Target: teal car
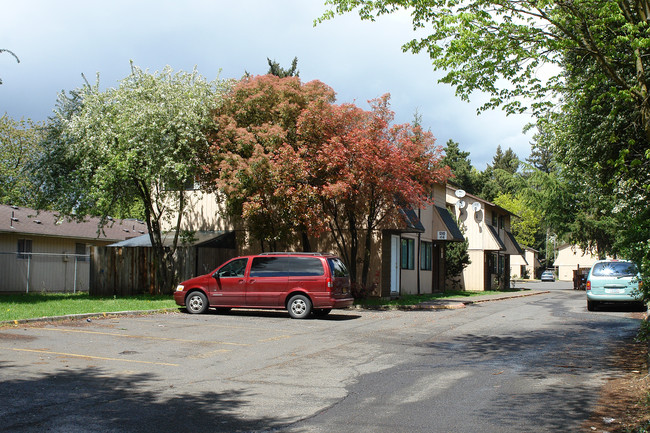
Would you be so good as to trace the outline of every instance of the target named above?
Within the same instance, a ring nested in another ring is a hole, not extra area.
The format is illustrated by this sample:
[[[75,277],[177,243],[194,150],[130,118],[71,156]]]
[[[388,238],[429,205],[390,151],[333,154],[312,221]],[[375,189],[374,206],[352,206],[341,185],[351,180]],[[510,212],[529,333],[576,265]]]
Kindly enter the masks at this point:
[[[597,305],[603,302],[641,302],[641,294],[640,290],[641,280],[638,270],[635,264],[629,261],[623,260],[602,260],[596,262],[589,271],[586,284],[587,308],[589,311],[593,311]]]

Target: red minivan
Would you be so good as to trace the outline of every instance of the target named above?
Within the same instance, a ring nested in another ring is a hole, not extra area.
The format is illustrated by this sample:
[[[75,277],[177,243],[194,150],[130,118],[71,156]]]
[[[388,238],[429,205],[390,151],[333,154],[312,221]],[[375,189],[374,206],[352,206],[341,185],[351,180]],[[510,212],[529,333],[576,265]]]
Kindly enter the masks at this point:
[[[210,306],[221,309],[240,308],[287,309],[292,318],[300,319],[308,317],[312,312],[316,315],[326,315],[334,308],[345,308],[353,305],[353,298],[350,291],[350,280],[348,271],[341,259],[334,255],[322,253],[279,253],[275,252],[234,258],[226,262],[210,274],[203,275],[183,282],[176,288],[174,295],[175,302],[181,306],[185,306],[189,313],[197,314],[205,312]]]

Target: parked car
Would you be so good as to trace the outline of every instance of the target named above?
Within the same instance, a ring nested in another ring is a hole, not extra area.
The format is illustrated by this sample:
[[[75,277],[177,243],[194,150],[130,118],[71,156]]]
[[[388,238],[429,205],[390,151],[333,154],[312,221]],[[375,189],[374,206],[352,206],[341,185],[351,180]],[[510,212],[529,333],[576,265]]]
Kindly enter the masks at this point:
[[[546,271],[543,271],[540,277],[541,281],[551,281],[551,282],[555,281],[555,277],[553,271],[549,270],[544,270]]]
[[[238,257],[230,260],[212,272],[183,282],[177,287],[173,297],[179,306],[184,306],[189,313],[197,314],[205,312],[209,307],[224,309],[237,308],[287,309],[292,318],[300,319],[308,317],[312,312],[317,315],[327,315],[332,309],[350,307],[353,302],[350,289],[350,280],[348,271],[341,259],[334,255],[321,253],[266,253],[257,255]]]
[[[635,264],[629,261],[623,260],[602,260],[596,262],[592,267],[588,275],[586,285],[587,305],[588,311],[593,311],[598,304],[602,302],[641,302],[641,298],[640,287],[642,283],[638,270]]]

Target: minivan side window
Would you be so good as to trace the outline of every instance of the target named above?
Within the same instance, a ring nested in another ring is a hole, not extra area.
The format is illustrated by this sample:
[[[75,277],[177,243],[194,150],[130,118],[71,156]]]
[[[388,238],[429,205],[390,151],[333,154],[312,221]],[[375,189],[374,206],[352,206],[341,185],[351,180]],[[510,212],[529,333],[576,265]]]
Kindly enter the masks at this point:
[[[324,275],[324,268],[320,259],[313,257],[290,257],[288,260],[288,276],[320,276]]]
[[[288,262],[287,257],[272,257],[264,256],[262,257],[254,257],[251,267],[250,274],[250,278],[271,277],[277,277],[286,276]]]
[[[248,260],[247,258],[241,258],[232,261],[228,263],[222,267],[217,271],[216,276],[220,278],[227,277],[244,277],[246,267]]]
[[[328,261],[332,272],[332,276],[336,278],[341,277],[348,277],[349,273],[345,265],[340,259],[336,258],[329,258]]]

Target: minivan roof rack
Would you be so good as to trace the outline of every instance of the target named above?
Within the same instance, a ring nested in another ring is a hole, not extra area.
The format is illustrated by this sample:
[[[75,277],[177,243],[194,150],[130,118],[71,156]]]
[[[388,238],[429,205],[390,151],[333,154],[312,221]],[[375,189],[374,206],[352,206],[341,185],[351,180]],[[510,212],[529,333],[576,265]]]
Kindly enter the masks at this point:
[[[261,255],[307,255],[318,256],[329,255],[328,253],[314,252],[266,252],[258,254]]]

